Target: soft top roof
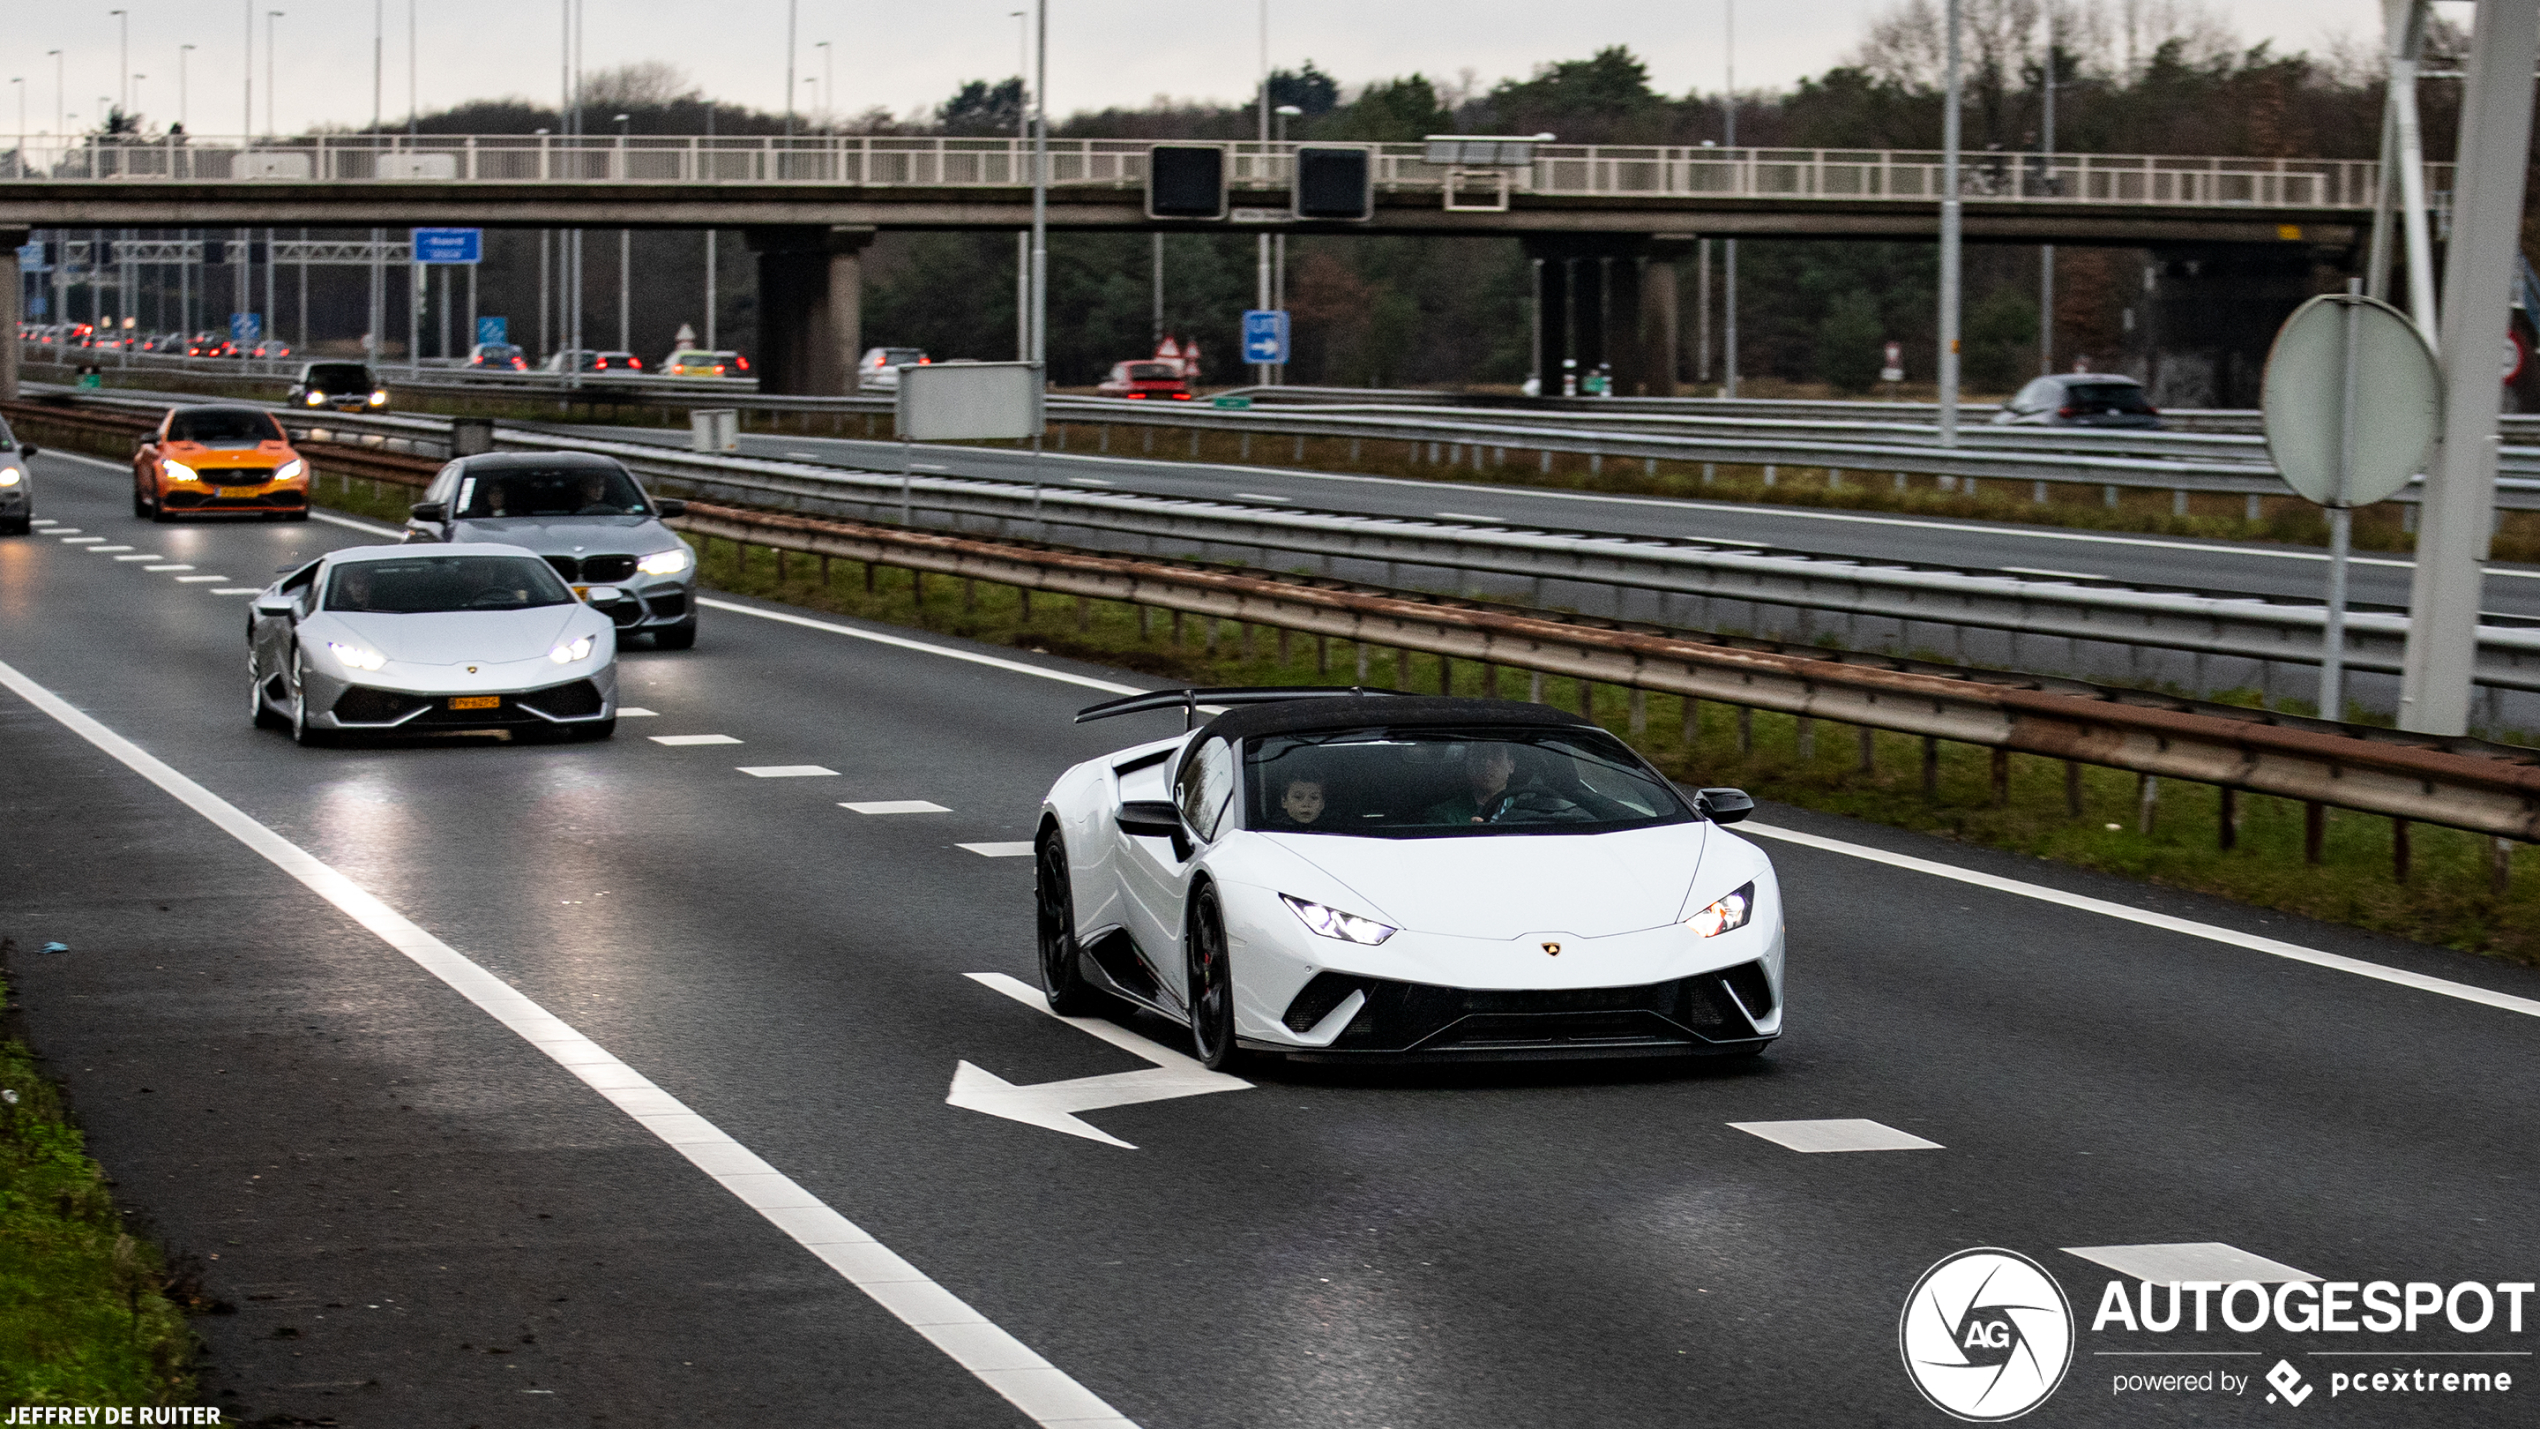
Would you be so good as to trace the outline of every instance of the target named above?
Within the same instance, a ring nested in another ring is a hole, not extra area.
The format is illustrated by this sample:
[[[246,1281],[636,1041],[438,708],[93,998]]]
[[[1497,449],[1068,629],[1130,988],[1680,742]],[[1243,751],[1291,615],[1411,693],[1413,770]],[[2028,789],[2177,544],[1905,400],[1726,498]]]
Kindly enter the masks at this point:
[[[1213,718],[1200,730],[1201,736],[1215,735],[1234,740],[1265,735],[1336,731],[1383,726],[1491,726],[1553,728],[1600,728],[1580,715],[1549,706],[1518,701],[1386,694],[1361,697],[1301,699],[1237,707]]]
[[[602,453],[561,450],[545,452],[516,452],[476,454],[459,459],[465,469],[472,473],[521,469],[544,470],[573,467],[592,467],[624,471],[623,464],[613,457]]]

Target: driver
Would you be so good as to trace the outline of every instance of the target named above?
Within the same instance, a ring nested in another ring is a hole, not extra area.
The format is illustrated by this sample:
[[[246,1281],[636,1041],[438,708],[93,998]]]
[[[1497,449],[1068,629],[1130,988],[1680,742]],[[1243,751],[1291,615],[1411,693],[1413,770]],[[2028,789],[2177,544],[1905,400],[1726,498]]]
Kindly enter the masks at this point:
[[[617,507],[608,501],[608,482],[605,474],[593,470],[578,474],[577,487],[576,515],[617,514]]]
[[[351,564],[339,569],[335,577],[335,608],[352,611],[371,611],[372,590],[370,573],[360,564]]]
[[[1514,747],[1497,741],[1480,741],[1467,746],[1464,762],[1468,792],[1431,806],[1425,813],[1426,821],[1433,824],[1481,824],[1489,821],[1510,791],[1510,784],[1518,766]]]

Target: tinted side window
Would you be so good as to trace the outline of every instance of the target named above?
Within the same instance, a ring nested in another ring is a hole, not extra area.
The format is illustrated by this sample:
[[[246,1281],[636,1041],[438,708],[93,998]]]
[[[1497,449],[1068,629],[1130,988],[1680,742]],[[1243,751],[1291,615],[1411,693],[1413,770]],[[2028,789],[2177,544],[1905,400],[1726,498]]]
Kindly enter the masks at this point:
[[[1203,840],[1214,840],[1223,824],[1230,805],[1234,779],[1234,762],[1231,750],[1223,739],[1210,739],[1199,751],[1184,760],[1177,778],[1177,802],[1192,831]]]

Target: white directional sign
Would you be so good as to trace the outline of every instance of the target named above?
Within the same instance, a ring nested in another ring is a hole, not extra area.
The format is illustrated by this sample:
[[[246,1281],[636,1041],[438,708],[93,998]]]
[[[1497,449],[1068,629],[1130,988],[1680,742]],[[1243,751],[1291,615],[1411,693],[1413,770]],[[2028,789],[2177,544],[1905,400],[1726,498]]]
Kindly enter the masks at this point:
[[[1079,1119],[1079,1113],[1147,1102],[1250,1088],[1244,1079],[1210,1071],[1192,1058],[1162,1046],[1103,1019],[1064,1017],[1058,1019],[1154,1064],[1150,1069],[1019,1086],[965,1060],[957,1062],[947,1104],[1128,1149],[1136,1147]],[[1004,974],[970,974],[972,980],[1053,1017],[1042,991]]]

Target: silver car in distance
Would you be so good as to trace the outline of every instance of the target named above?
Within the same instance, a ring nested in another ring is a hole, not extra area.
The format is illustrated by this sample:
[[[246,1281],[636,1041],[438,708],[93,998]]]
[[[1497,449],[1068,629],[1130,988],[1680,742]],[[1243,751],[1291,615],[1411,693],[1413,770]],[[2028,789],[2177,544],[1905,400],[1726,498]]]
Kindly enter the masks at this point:
[[[339,550],[290,572],[253,598],[248,626],[251,717],[259,727],[285,726],[304,745],[323,744],[354,731],[408,734],[505,728],[519,735],[606,739],[617,718],[615,608],[631,598],[613,587],[593,588],[581,599],[540,555],[513,545],[467,543],[426,546],[374,546]]]

